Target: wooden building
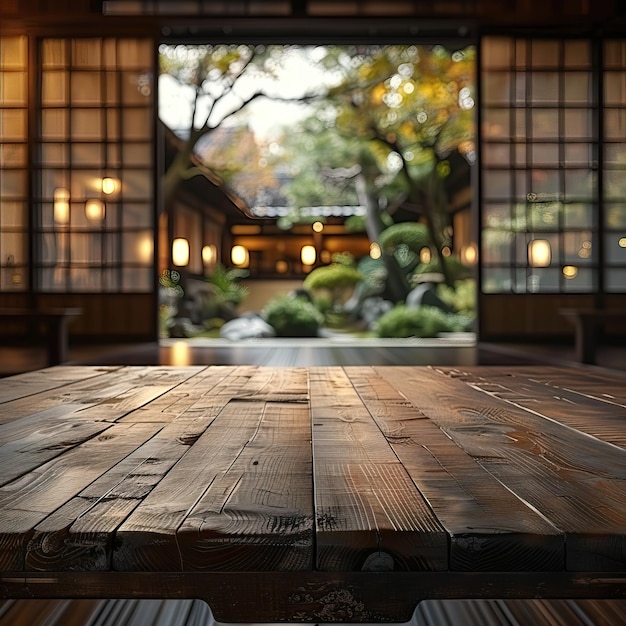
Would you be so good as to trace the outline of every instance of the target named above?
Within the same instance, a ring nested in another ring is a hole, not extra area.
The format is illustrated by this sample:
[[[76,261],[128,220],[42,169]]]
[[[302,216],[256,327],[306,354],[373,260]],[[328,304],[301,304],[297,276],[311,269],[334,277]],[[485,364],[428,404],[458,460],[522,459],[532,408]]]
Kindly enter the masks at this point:
[[[205,179],[205,207],[194,211],[192,199],[183,200],[178,222],[161,223],[159,179],[166,159],[163,132],[157,120],[157,48],[161,42],[202,41],[434,41],[475,43],[478,50],[478,153],[465,225],[478,250],[479,334],[482,340],[546,340],[569,336],[573,330],[558,311],[564,307],[626,308],[626,9],[620,0],[386,0],[180,0],[3,0],[0,6],[0,306],[80,306],[84,313],[72,326],[73,337],[88,340],[156,340],[159,269],[167,264],[171,241],[181,228],[196,237],[194,263],[201,269],[200,248],[213,245],[220,251],[231,242],[232,227],[254,225],[239,205]],[[616,337],[624,334],[618,324],[608,329]]]

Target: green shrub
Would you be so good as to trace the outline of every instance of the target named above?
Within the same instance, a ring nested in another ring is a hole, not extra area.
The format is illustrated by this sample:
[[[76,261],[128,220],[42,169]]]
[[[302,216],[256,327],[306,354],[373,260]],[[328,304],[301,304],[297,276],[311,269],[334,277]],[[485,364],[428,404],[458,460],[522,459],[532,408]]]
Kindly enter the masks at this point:
[[[277,336],[288,337],[317,337],[318,331],[324,320],[324,316],[312,303],[305,299],[288,295],[283,295],[274,298],[268,302],[262,312],[262,318],[275,329]]]
[[[413,253],[418,254],[421,248],[429,245],[431,241],[427,228],[424,224],[413,222],[401,222],[393,225],[382,231],[379,237],[379,243],[381,247],[385,252],[389,253],[393,252],[402,245],[406,245]]]
[[[477,308],[477,293],[475,280],[471,279],[466,279],[455,282],[454,288],[443,284],[437,285],[437,295],[455,311],[465,313],[469,315],[475,315]]]
[[[376,326],[376,336],[386,338],[434,337],[441,332],[460,332],[468,329],[470,321],[467,317],[457,314],[446,313],[439,308],[427,306],[415,307],[408,307],[403,304],[399,304],[380,317]]]
[[[332,263],[331,265],[319,267],[311,271],[305,279],[303,284],[305,288],[311,290],[326,289],[332,291],[346,287],[352,287],[363,278],[362,274],[354,267],[341,263]]]
[[[464,280],[471,277],[473,271],[462,263],[458,256],[454,255],[445,258],[445,263],[448,274],[452,281]],[[420,274],[433,273],[442,273],[441,265],[439,259],[434,256],[428,264],[419,264],[414,271],[414,277]]]
[[[249,271],[241,268],[227,268],[219,264],[215,268],[213,273],[205,277],[206,282],[210,285],[216,297],[222,302],[227,302],[236,305],[240,304],[249,293],[249,288],[239,281],[249,275]]]

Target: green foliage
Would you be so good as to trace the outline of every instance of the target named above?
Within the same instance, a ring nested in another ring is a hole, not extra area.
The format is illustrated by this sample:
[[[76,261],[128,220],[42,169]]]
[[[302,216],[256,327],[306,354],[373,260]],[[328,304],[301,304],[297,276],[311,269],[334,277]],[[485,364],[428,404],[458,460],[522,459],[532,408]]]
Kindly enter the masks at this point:
[[[448,275],[453,282],[470,278],[472,273],[471,269],[464,265],[457,255],[452,255],[445,258],[445,262]],[[439,259],[434,258],[427,264],[419,264],[416,268],[414,274],[415,275],[430,273],[442,273],[441,265]]]
[[[353,215],[344,220],[344,226],[347,233],[361,233],[366,231],[366,219],[365,215]]]
[[[237,268],[226,268],[219,263],[212,274],[205,277],[206,282],[210,285],[213,292],[217,299],[221,302],[227,302],[236,305],[240,304],[249,293],[249,288],[241,283],[239,280],[248,276],[248,270]]]
[[[324,320],[323,314],[310,302],[304,298],[287,295],[281,295],[270,300],[262,311],[262,318],[275,329],[277,336],[288,337],[315,337]]]
[[[367,287],[367,292],[379,293],[383,291],[387,277],[387,269],[382,258],[376,259],[372,259],[369,255],[360,260],[357,267],[360,273],[362,274],[364,283]]]
[[[332,258],[332,264],[338,264],[353,268],[357,267],[356,266],[356,260],[353,254],[344,250],[343,252],[339,252],[333,253]]]
[[[456,282],[453,287],[443,284],[437,285],[437,295],[455,311],[463,313],[471,316],[475,315],[477,308],[477,297],[475,280],[471,279],[464,279]]]
[[[311,290],[326,289],[331,291],[345,287],[352,287],[362,280],[363,276],[355,267],[343,263],[335,262],[329,265],[316,268],[304,279],[304,287]]]
[[[470,321],[466,316],[446,313],[439,308],[427,306],[415,307],[408,307],[403,304],[399,304],[379,318],[375,330],[378,337],[387,338],[436,337],[439,332],[460,332],[468,329]]]
[[[384,251],[389,254],[393,253],[402,245],[407,246],[413,253],[418,254],[423,247],[430,245],[431,240],[426,225],[415,222],[403,222],[392,225],[380,233],[379,244]]]

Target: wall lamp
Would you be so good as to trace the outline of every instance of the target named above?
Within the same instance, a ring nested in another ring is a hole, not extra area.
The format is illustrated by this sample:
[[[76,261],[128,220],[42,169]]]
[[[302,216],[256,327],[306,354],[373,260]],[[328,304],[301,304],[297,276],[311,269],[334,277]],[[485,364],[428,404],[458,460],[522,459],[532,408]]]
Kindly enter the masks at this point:
[[[549,241],[544,239],[536,239],[529,242],[528,247],[528,264],[532,267],[548,267],[551,262],[551,246]]]
[[[238,267],[247,267],[249,263],[249,254],[248,250],[245,246],[241,245],[234,245],[231,250],[231,260],[234,265]]]
[[[310,266],[314,264],[316,260],[317,255],[315,247],[311,245],[306,245],[301,248],[301,262],[306,266]]]
[[[190,254],[189,249],[189,243],[187,239],[183,238],[175,238],[172,243],[172,261],[175,266],[187,266],[189,262],[189,258]]]

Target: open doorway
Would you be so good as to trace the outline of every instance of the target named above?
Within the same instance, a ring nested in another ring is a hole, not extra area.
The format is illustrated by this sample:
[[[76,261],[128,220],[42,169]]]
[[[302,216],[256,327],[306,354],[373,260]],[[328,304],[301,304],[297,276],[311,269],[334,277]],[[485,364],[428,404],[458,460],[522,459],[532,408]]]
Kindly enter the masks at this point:
[[[466,43],[455,45],[408,43],[372,44],[235,44],[164,44],[160,46],[159,116],[166,142],[160,223],[161,337],[216,337],[353,335],[360,337],[433,337],[442,332],[472,332],[477,314],[474,269],[477,253],[472,217],[471,169],[475,162],[475,47]],[[239,335],[228,336],[227,330],[243,316]]]

